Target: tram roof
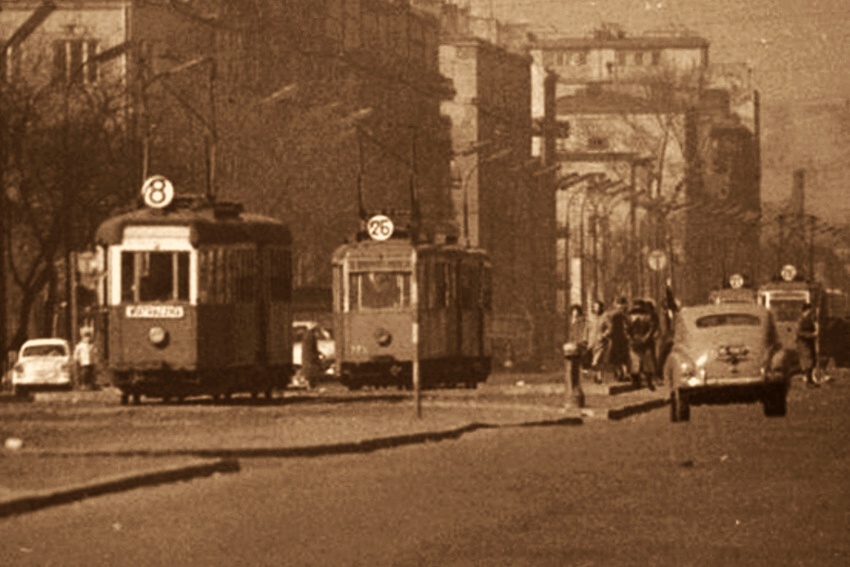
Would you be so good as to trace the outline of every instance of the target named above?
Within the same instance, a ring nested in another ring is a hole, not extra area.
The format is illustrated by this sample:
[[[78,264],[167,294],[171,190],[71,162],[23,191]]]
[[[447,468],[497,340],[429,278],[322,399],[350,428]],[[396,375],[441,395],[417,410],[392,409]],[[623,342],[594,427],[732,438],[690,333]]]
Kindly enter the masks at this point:
[[[260,215],[240,213],[233,208],[228,214],[221,214],[221,209],[210,206],[188,208],[166,209],[161,210],[146,208],[140,209],[107,219],[98,227],[95,237],[97,243],[103,245],[116,245],[123,241],[125,227],[131,226],[187,226],[190,230],[190,242],[195,246],[206,244],[226,244],[247,242],[270,243],[289,245],[292,241],[291,233],[284,223],[276,219]]]
[[[364,240],[343,244],[333,252],[333,261],[340,261],[351,255],[374,255],[380,250],[388,251],[390,250],[398,252],[405,250],[410,250],[415,246],[419,255],[432,253],[466,255],[474,255],[485,259],[489,258],[486,251],[479,248],[471,248],[456,244],[444,244],[429,242],[414,243],[412,240],[404,238],[394,238],[384,241]]]

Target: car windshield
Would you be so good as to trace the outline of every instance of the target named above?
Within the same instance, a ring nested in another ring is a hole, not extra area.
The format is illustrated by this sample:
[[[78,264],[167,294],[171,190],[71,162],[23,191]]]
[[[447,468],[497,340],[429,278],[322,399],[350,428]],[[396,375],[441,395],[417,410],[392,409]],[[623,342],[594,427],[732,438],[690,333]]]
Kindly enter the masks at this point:
[[[707,328],[733,326],[759,326],[762,320],[757,316],[749,314],[729,313],[724,314],[719,314],[704,316],[697,319],[696,324],[697,328]]]
[[[27,357],[60,357],[67,356],[67,351],[63,345],[33,345],[24,348],[22,356]]]

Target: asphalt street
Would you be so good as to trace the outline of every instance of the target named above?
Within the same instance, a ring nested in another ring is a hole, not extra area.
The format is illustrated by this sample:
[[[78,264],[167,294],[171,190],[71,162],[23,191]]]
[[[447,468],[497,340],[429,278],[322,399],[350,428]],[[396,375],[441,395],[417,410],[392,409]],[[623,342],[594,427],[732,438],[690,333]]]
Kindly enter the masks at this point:
[[[850,564],[850,495],[846,489],[850,455],[846,434],[850,425],[850,383],[843,379],[813,391],[794,383],[787,418],[767,419],[757,405],[694,407],[690,424],[670,424],[667,411],[649,412],[616,422],[595,419],[580,427],[485,428],[451,441],[411,445],[384,451],[317,458],[241,459],[241,472],[111,495],[0,520],[0,554],[21,565],[694,565],[845,565]]]

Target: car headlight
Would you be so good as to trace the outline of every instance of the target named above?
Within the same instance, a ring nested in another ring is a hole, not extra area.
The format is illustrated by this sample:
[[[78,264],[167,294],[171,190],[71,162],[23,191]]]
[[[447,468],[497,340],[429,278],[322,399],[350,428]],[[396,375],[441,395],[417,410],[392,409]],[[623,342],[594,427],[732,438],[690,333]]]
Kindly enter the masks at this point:
[[[706,371],[705,364],[708,359],[707,355],[703,354],[695,362],[687,361],[680,362],[680,368],[681,380],[691,386],[696,386],[705,381],[706,375]]]

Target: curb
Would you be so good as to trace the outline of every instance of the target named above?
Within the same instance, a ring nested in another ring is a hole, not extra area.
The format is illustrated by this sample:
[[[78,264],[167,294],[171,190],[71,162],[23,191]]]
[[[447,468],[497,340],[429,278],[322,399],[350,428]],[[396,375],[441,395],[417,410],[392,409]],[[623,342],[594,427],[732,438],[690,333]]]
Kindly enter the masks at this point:
[[[631,416],[667,406],[670,400],[663,398],[659,398],[628,405],[618,408],[609,409],[606,416],[608,420],[617,421],[624,419]]]
[[[206,462],[189,465],[179,465],[146,472],[128,474],[106,478],[88,483],[52,489],[27,492],[0,502],[0,518],[30,512],[52,506],[82,500],[90,497],[129,490],[135,488],[185,480],[220,473],[238,472],[240,468],[238,461],[231,459],[219,459],[212,462]]]
[[[10,393],[0,393],[0,403],[7,404],[26,403],[34,402],[34,398],[31,393],[24,396],[15,395]]]

